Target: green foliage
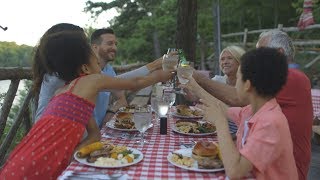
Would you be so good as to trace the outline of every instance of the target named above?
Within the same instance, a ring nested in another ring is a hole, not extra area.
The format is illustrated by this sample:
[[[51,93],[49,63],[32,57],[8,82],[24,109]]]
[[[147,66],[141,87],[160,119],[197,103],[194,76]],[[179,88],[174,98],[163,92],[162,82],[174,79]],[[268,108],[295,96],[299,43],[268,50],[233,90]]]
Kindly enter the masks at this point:
[[[26,45],[18,45],[14,42],[0,42],[0,63],[2,67],[26,67],[31,66],[31,56],[33,49],[34,48]]]
[[[115,0],[108,3],[102,2],[95,2],[88,1],[86,10],[96,16],[103,12],[114,8],[119,12],[119,16],[115,17],[111,22],[111,27],[115,30],[119,43],[116,63],[121,64],[143,61],[147,62],[155,58],[153,36],[156,32],[159,41],[161,53],[165,53],[167,48],[171,47],[175,47],[175,41],[176,33],[177,0]],[[296,26],[303,9],[303,0],[280,0],[265,1],[263,0],[220,0],[221,33],[224,34],[244,31],[245,27],[249,30],[261,29],[276,28],[278,24],[283,24],[284,27]],[[198,11],[197,20],[198,25],[197,32],[198,36],[197,53],[197,59],[200,59],[200,40],[204,43],[206,48],[204,50],[207,56],[213,53],[212,43],[214,39],[214,34],[213,1],[198,1]],[[289,34],[294,40],[301,39],[307,40],[310,39],[319,39],[320,35],[319,30],[310,30],[301,32],[290,32]],[[302,67],[315,57],[315,55],[297,54],[296,61]],[[316,22],[320,21],[320,0],[314,0],[313,14]],[[230,42],[242,42],[242,36],[225,39]],[[258,38],[258,34],[248,36],[248,42],[256,42]],[[304,70],[308,73],[310,71],[319,73],[319,70]]]
[[[176,0],[168,0],[164,1],[154,0],[138,0],[134,1],[128,0],[122,0],[118,1],[113,1],[109,3],[100,2],[94,3],[88,0],[86,10],[98,16],[102,12],[110,9],[115,8],[120,12],[119,16],[115,17],[111,23],[111,27],[115,30],[118,40],[118,53],[116,63],[120,64],[124,62],[131,63],[139,61],[151,61],[155,59],[153,40],[154,33],[156,33],[158,37],[161,49],[160,52],[164,53],[168,47],[175,47],[176,13],[177,13]]]

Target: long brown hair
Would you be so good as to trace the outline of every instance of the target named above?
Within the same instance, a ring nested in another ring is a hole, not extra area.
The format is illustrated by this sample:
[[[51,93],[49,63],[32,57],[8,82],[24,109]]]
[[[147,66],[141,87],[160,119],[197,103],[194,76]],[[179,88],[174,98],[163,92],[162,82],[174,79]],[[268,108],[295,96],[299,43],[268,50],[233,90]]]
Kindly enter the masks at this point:
[[[44,75],[48,72],[49,74],[48,69],[45,64],[42,60],[40,56],[39,48],[40,44],[38,44],[35,48],[33,54],[32,74],[33,76],[33,84],[32,88],[33,92],[35,95],[39,94]],[[60,23],[53,26],[46,31],[42,37],[41,37],[39,42],[41,42],[41,40],[52,34],[53,34],[64,31],[76,31],[85,33],[81,27],[72,24],[66,23]]]

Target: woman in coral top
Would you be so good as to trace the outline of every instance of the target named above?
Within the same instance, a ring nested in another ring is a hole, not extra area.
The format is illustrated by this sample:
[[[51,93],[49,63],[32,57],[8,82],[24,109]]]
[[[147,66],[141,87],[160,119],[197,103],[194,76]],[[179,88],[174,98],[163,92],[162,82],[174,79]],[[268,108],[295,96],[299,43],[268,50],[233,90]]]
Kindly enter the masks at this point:
[[[0,172],[1,179],[56,179],[67,166],[71,158],[83,135],[85,128],[89,128],[88,134],[92,128],[97,128],[95,121],[91,118],[97,95],[99,91],[107,89],[110,90],[118,90],[122,89],[135,90],[149,86],[160,81],[166,81],[171,77],[170,72],[156,71],[149,75],[144,77],[131,79],[123,79],[115,78],[100,74],[100,68],[96,57],[88,43],[87,39],[83,33],[74,31],[72,32],[64,32],[52,34],[45,38],[41,39],[39,49],[43,62],[50,72],[56,72],[59,78],[69,83],[62,87],[51,100],[40,119],[33,127],[29,133],[13,151],[7,160]]]
[[[275,49],[267,48],[259,48],[248,52],[241,57],[241,63],[237,75],[236,89],[239,98],[248,98],[251,104],[242,108],[238,107],[228,108],[225,104],[209,94],[205,91],[191,78],[189,84],[185,87],[197,94],[203,104],[201,107],[205,113],[205,119],[212,122],[216,125],[219,144],[226,173],[230,179],[236,179],[247,176],[253,176],[257,179],[276,180],[288,179],[293,180],[298,179],[297,169],[295,165],[292,142],[287,120],[275,98],[276,95],[285,83],[288,72],[286,58]],[[229,131],[227,118],[233,119],[238,126],[237,139],[236,146],[233,142]]]

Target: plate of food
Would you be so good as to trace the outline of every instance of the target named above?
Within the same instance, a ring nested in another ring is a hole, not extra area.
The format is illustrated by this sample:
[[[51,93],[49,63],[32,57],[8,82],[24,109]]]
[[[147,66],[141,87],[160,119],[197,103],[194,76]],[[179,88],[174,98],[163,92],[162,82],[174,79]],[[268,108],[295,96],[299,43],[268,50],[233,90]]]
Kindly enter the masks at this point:
[[[172,115],[179,118],[194,119],[203,118],[203,111],[200,109],[195,107],[191,107],[186,105],[179,105],[177,106],[176,107],[176,111],[172,113]]]
[[[139,131],[135,128],[135,124],[133,120],[133,113],[127,112],[118,112],[115,116],[115,118],[111,119],[107,124],[106,122],[106,126],[112,129],[122,131]],[[149,128],[153,127],[153,124],[150,124]]]
[[[177,120],[173,126],[171,127],[173,131],[181,134],[195,136],[202,136],[214,134],[216,133],[216,128],[213,124],[203,121],[184,120]]]
[[[116,117],[112,119],[105,125],[108,127],[112,129],[124,131],[138,131],[135,127],[135,125],[133,119],[133,113],[127,112],[119,112],[114,116]]]
[[[139,150],[132,148],[124,146],[117,146],[109,143],[97,142],[86,146],[82,148],[75,152],[74,157],[79,163],[94,167],[105,168],[118,168],[130,166],[139,163],[143,158],[143,154]]]
[[[137,111],[139,111],[143,112],[148,111],[148,106],[142,106],[134,105],[135,104],[124,107],[121,107],[119,110],[119,112],[126,112],[133,113]]]
[[[195,146],[192,148],[176,150],[177,151],[172,152],[167,156],[167,160],[173,165],[180,168],[192,171],[201,172],[212,172],[223,171],[224,169],[220,152],[218,144],[214,142],[197,142]]]

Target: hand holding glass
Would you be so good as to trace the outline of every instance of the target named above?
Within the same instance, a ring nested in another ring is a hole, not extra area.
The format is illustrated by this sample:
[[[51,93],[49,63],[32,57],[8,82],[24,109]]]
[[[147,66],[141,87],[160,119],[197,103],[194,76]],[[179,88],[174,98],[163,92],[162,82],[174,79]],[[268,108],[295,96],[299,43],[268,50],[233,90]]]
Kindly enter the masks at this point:
[[[180,64],[177,69],[177,75],[180,83],[183,84],[187,84],[189,80],[186,78],[188,78],[192,77],[193,71],[193,67],[191,65],[187,64]]]
[[[164,54],[163,56],[162,67],[164,71],[175,71],[177,69],[178,59],[179,59],[178,55],[172,55]]]

